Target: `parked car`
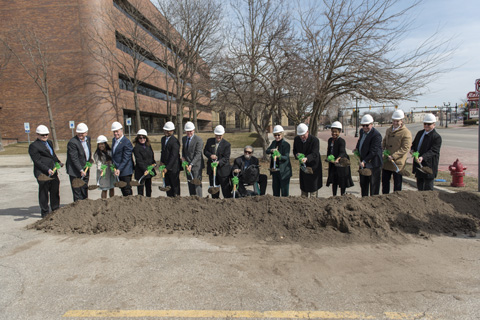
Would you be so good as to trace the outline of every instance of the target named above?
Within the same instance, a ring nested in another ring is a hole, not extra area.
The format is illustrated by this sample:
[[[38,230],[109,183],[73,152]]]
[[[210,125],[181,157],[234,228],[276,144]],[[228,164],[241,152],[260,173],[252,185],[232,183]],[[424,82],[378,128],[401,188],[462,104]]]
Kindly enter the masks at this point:
[[[331,129],[331,124],[325,124],[323,128],[324,130]]]

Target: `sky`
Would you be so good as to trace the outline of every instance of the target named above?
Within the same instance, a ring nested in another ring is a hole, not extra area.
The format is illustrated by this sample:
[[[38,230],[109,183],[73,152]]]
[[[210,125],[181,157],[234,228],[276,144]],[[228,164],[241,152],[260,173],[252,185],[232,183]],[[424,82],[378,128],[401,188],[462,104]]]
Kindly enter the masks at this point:
[[[442,38],[452,38],[453,45],[457,47],[450,61],[444,67],[454,69],[440,76],[429,84],[427,93],[418,98],[418,102],[402,102],[398,104],[400,108],[407,112],[411,107],[435,107],[450,102],[451,106],[465,102],[467,93],[475,90],[475,80],[480,78],[480,0],[423,0],[418,9],[418,17],[415,21],[416,27],[412,36],[423,38],[438,30]],[[411,0],[403,0],[406,2]]]

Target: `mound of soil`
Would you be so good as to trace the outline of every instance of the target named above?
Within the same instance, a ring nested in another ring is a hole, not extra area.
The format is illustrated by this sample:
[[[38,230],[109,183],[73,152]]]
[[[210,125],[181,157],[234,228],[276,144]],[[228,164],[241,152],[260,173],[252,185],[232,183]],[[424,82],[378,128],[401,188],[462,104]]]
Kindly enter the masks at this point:
[[[480,196],[464,192],[452,194],[429,192],[402,191],[387,195],[359,198],[351,195],[322,199],[302,198],[298,197],[280,198],[266,196],[224,200],[192,197],[165,198],[148,198],[140,196],[116,197],[106,200],[84,200],[65,206],[41,220],[29,226],[29,228],[62,234],[95,234],[126,235],[179,234],[209,236],[245,236],[266,240],[333,243],[344,242],[372,242],[381,240],[406,239],[406,235],[415,235],[425,237],[434,234],[476,233],[480,225]]]

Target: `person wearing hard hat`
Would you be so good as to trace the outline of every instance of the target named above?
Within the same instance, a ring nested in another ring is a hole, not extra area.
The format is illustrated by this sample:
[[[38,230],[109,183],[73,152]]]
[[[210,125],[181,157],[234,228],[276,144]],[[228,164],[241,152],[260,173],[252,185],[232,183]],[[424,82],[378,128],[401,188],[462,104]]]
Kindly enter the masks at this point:
[[[284,128],[280,125],[276,125],[273,129],[274,140],[265,152],[269,154],[279,153],[280,155],[274,161],[274,157],[271,157],[270,164],[270,170],[272,178],[272,187],[273,195],[279,197],[289,197],[289,185],[292,174],[292,169],[290,159],[290,145],[284,138]],[[275,162],[275,168],[273,167]]]
[[[112,140],[112,158],[113,164],[115,167],[114,177],[115,175],[118,179],[118,180],[126,183],[126,186],[121,188],[122,196],[128,196],[133,194],[131,185],[130,185],[134,168],[133,162],[132,158],[133,146],[129,139],[124,136],[122,124],[116,121],[112,123],[111,130],[113,133],[114,137]]]
[[[181,166],[180,157],[180,144],[177,138],[173,135],[175,128],[173,122],[169,121],[165,123],[163,128],[164,132],[164,136],[161,140],[161,163],[166,166],[164,170],[165,176],[165,185],[170,186],[170,190],[166,192],[167,196],[170,197],[180,196],[180,183],[179,174]]]
[[[97,148],[94,154],[93,158],[96,164],[97,172],[97,182],[101,191],[101,198],[106,200],[107,196],[107,192],[110,197],[114,197],[114,178],[110,166],[112,163],[112,151],[110,146],[109,146],[107,137],[103,135],[97,136]],[[103,169],[102,171],[102,166],[107,166]]]
[[[151,146],[147,133],[146,129],[141,129],[137,132],[137,136],[135,137],[134,144],[133,152],[135,159],[135,171],[134,176],[137,181],[143,177],[142,182],[137,188],[137,194],[144,196],[144,188],[146,197],[151,197],[152,191],[152,176],[148,170],[148,167],[156,164],[154,157],[154,152]],[[156,174],[155,169],[152,169],[153,176]]]
[[[217,125],[214,130],[215,137],[208,139],[205,145],[203,153],[208,160],[207,163],[207,173],[209,176],[209,180],[210,186],[216,185],[220,185],[222,192],[224,198],[232,198],[229,178],[231,171],[230,161],[231,149],[231,145],[227,140],[223,139],[225,132],[223,125]],[[216,181],[214,182],[213,171],[211,164],[215,161],[219,162],[216,171]],[[212,194],[212,198],[219,198],[219,193]]]
[[[423,122],[424,129],[417,132],[416,136],[412,144],[411,153],[415,152],[419,152],[418,162],[427,167],[431,168],[433,173],[431,174],[427,173],[421,169],[418,163],[414,159],[413,164],[413,173],[415,174],[417,182],[417,189],[421,191],[426,190],[433,190],[434,182],[438,172],[438,168],[441,145],[442,145],[442,139],[438,132],[435,130],[436,116],[430,113],[425,115]]]
[[[195,125],[189,121],[185,123],[184,130],[186,134],[182,139],[182,161],[187,161],[188,165],[186,169],[192,174],[192,178],[202,180],[202,173],[205,166],[202,154],[203,146],[203,141],[199,135],[195,135]],[[202,185],[200,184],[196,185],[191,182],[187,182],[190,195],[196,195],[202,198]]]
[[[345,195],[346,189],[354,185],[351,175],[350,166],[339,166],[341,158],[350,159],[346,151],[346,143],[344,139],[340,137],[340,135],[342,128],[342,124],[338,121],[334,121],[331,126],[331,138],[329,138],[327,148],[327,157],[333,155],[335,159],[333,163],[329,161],[328,174],[328,178],[326,184],[327,187],[332,185],[332,192],[333,196],[337,195],[338,186],[340,187],[341,195]]]
[[[360,175],[360,184],[362,197],[370,195],[378,195],[380,191],[381,169],[383,164],[382,157],[382,137],[379,131],[373,127],[374,120],[372,116],[367,114],[362,117],[361,122],[362,128],[360,131],[360,136],[357,142],[354,152],[357,151],[360,155],[360,159],[359,166],[361,170],[367,168],[371,170],[371,176]]]
[[[87,136],[88,132],[88,126],[84,123],[79,123],[76,128],[76,135],[72,138],[70,140],[67,145],[67,151],[66,170],[70,179],[72,192],[74,201],[82,200],[88,198],[88,184],[90,171],[86,172],[86,166],[87,162],[92,163],[91,140],[89,136]],[[75,178],[80,178],[85,181],[85,184],[81,187],[76,188],[72,183]]]
[[[38,196],[42,219],[49,213],[49,198],[50,200],[50,208],[52,212],[58,209],[60,205],[60,191],[59,193],[60,182],[58,176],[58,171],[54,172],[55,164],[59,163],[62,167],[63,165],[54,152],[52,140],[48,140],[49,132],[48,128],[44,125],[39,125],[36,130],[37,139],[29,145],[29,154],[34,164],[33,169],[34,175],[38,183]],[[42,179],[41,177],[46,177],[46,179]]]
[[[387,129],[382,142],[382,149],[386,151],[387,156],[384,156],[384,161],[382,173],[382,194],[388,194],[390,191],[390,182],[393,174],[393,183],[394,191],[401,191],[403,179],[401,174],[396,170],[401,171],[405,166],[412,141],[412,137],[411,133],[403,123],[404,113],[402,110],[396,110],[392,115],[392,126]]]
[[[304,155],[301,161],[303,164],[300,171],[300,181],[301,197],[318,197],[318,190],[323,186],[321,159],[319,149],[320,146],[319,139],[313,135],[309,134],[308,125],[302,123],[297,126],[297,135],[294,139],[293,152],[295,159],[299,160],[299,156]]]

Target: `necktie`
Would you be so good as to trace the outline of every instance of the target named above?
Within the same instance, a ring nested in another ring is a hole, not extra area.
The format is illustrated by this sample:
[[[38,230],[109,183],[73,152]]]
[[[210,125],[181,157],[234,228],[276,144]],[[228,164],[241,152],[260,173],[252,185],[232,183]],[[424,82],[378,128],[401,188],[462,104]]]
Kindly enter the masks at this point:
[[[50,146],[46,140],[44,143],[52,156],[53,156],[53,151],[51,147]]]
[[[88,161],[90,156],[87,143],[87,140],[86,137],[84,141],[81,141],[85,154],[86,160]]]
[[[425,131],[424,133],[420,139],[417,149],[417,151],[419,151],[423,142],[424,138],[427,134]]]
[[[188,151],[190,140],[189,136],[187,139],[186,148]]]

